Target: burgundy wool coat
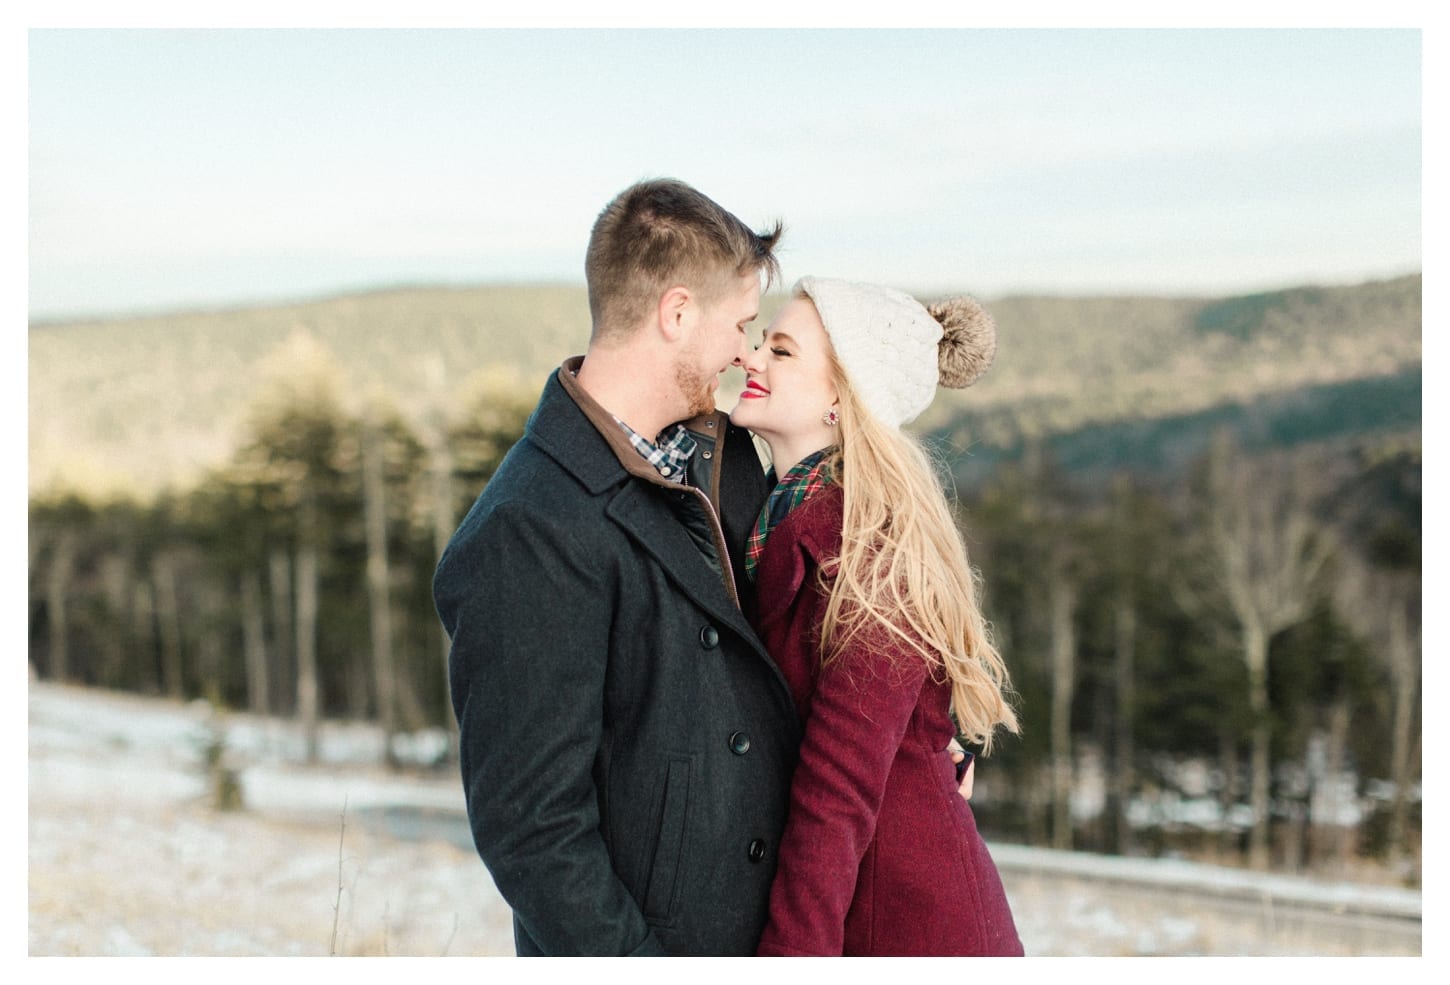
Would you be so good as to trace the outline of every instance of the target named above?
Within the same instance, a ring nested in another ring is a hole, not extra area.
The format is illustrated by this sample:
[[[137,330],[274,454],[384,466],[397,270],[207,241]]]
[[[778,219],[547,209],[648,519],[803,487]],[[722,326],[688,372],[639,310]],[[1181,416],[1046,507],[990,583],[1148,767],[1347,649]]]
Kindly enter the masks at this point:
[[[822,670],[817,641],[827,599],[816,578],[822,561],[840,555],[843,493],[830,485],[794,508],[769,535],[757,568],[759,633],[786,679],[806,727],[770,899],[769,918],[757,952],[762,955],[1019,955],[1023,950],[998,873],[959,789],[947,746],[955,733],[948,714],[950,685],[934,681],[924,660],[884,637],[851,649]]]

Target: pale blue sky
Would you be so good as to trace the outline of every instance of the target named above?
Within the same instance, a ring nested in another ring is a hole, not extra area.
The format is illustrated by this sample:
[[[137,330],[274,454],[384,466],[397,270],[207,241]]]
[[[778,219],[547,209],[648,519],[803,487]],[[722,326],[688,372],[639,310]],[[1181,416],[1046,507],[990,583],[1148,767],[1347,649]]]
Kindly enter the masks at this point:
[[[991,297],[1011,293],[1220,293],[1388,276],[1421,269],[1421,33],[1414,30],[780,30],[659,31],[31,31],[29,35],[29,310],[38,318],[299,298],[402,283],[469,283],[517,279],[582,282],[583,251],[594,215],[613,194],[640,176],[669,175],[689,181],[753,224],[784,218],[786,278],[815,273],[873,279],[920,292],[951,288]]]

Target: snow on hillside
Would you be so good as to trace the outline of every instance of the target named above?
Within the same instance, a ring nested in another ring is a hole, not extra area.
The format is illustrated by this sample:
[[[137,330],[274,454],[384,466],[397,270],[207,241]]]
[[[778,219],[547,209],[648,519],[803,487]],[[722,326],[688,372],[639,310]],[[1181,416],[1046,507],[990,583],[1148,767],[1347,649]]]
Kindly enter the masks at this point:
[[[461,829],[462,792],[454,772],[393,774],[378,766],[381,739],[371,726],[325,724],[319,766],[303,766],[299,733],[293,724],[233,713],[217,719],[204,703],[189,705],[31,681],[29,689],[29,955],[511,955],[510,914]],[[1418,926],[1419,894],[1393,888],[1320,883],[1182,862],[1114,859],[1004,845],[994,847],[1028,955],[1267,955],[1420,954]],[[215,735],[224,736],[225,758],[239,773],[244,810],[217,811],[203,769],[205,749]],[[1282,906],[1300,899],[1371,916],[1356,934],[1294,923]],[[1413,935],[1375,929],[1383,927],[1413,927]]]

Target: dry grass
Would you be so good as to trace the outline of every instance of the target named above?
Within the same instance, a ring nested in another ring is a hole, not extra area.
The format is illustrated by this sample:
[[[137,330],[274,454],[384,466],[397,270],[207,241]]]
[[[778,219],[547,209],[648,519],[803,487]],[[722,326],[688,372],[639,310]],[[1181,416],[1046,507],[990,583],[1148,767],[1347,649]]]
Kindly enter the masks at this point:
[[[241,813],[217,813],[200,806],[76,803],[45,796],[30,808],[29,951],[30,955],[236,955],[327,956],[336,900],[338,904],[338,955],[513,954],[511,922],[477,857],[445,842],[403,843],[350,826],[347,832],[338,894],[338,832],[317,824],[293,823]]]

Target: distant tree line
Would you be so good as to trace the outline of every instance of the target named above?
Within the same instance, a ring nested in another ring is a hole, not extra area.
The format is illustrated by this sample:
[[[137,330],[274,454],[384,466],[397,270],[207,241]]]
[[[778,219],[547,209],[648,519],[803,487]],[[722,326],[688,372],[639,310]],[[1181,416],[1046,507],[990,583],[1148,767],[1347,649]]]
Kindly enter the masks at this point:
[[[1366,854],[1388,858],[1418,880],[1420,719],[1420,453],[1417,439],[1248,457],[1224,436],[1187,476],[1154,485],[1122,473],[1105,488],[1080,489],[1036,443],[960,501],[972,561],[984,572],[988,616],[1013,674],[1025,728],[980,767],[976,808],[984,829],[1031,843],[1132,854],[1179,850],[1268,868],[1347,866]],[[300,720],[313,756],[324,717],[376,720],[389,736],[454,725],[445,682],[447,641],[433,611],[430,578],[445,541],[523,427],[536,395],[504,384],[479,386],[455,396],[457,406],[412,421],[382,401],[346,400],[324,374],[299,372],[262,395],[234,456],[191,489],[147,499],[100,499],[71,491],[31,497],[29,662],[46,679],[210,702]]]
[[[976,809],[985,827],[1011,830],[1030,842],[1127,854],[1178,849],[1262,868],[1346,867],[1361,853],[1389,858],[1412,880],[1417,877],[1420,746],[1420,453],[1418,441],[1389,439],[1245,456],[1225,430],[1187,474],[1165,484],[1120,473],[1106,488],[1079,488],[1034,444],[962,503],[969,545],[986,579],[986,608],[1013,672],[1026,722],[1021,741],[1007,741],[980,773],[993,795]],[[1102,763],[1101,810],[1094,811],[1082,777],[1085,759]]]
[[[223,706],[300,719],[314,759],[323,717],[376,720],[389,736],[453,723],[446,678],[447,640],[432,607],[431,574],[446,540],[523,428],[536,395],[496,381],[465,388],[452,415],[432,414],[418,427],[381,399],[344,404],[341,385],[327,366],[313,364],[279,378],[259,400],[242,443],[229,462],[184,493],[100,500],[71,491],[32,497],[30,508],[30,650],[32,667],[45,678],[181,698],[202,697]]]

